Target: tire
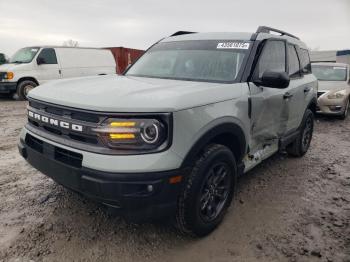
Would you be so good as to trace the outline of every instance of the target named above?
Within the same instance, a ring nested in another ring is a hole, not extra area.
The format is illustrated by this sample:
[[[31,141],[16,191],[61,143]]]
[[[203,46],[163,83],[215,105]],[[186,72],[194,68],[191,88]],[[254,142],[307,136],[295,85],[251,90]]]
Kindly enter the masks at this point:
[[[339,117],[343,120],[344,120],[346,119],[349,111],[350,103],[350,98],[348,98],[347,103],[345,107],[344,113]]]
[[[18,100],[27,100],[27,95],[29,91],[37,86],[38,85],[34,82],[30,80],[23,80],[25,81],[21,81],[17,86],[17,90],[16,95],[17,93]]]
[[[304,114],[304,115],[300,131],[300,133],[293,143],[287,146],[286,150],[289,155],[297,157],[302,157],[308,151],[312,138],[314,123],[314,116],[311,110],[307,109]]]
[[[197,160],[189,175],[184,182],[183,189],[179,196],[176,217],[176,226],[182,234],[200,237],[207,235],[213,231],[222,221],[227,210],[232,200],[237,178],[237,170],[235,158],[231,151],[225,146],[216,144],[212,144],[206,148]]]

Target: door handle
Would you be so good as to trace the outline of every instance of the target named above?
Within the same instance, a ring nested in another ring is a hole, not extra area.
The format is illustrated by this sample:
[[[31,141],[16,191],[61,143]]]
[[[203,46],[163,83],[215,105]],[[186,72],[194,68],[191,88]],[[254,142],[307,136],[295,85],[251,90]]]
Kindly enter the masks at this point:
[[[312,88],[308,86],[304,88],[304,93],[306,93],[310,92]]]
[[[287,92],[283,95],[283,99],[288,99],[294,96],[292,95],[294,94],[292,94],[288,92]]]

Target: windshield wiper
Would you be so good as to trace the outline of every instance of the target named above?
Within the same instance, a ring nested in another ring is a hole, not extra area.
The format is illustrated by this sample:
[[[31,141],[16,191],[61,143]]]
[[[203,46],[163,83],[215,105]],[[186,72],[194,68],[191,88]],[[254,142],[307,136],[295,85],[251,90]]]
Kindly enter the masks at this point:
[[[21,61],[12,61],[9,63],[15,63],[16,65],[16,63],[20,64],[21,63],[25,63]]]

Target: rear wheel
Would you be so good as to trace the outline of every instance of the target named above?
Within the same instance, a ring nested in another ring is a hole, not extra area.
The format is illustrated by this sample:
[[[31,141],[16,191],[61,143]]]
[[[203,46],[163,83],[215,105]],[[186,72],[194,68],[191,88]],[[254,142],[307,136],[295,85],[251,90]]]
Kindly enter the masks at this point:
[[[26,100],[28,95],[29,91],[36,87],[37,85],[36,83],[30,80],[25,80],[21,82],[17,85],[17,92],[18,100]]]
[[[349,111],[350,97],[347,101],[347,104],[346,102],[344,113],[339,117],[344,120],[344,118],[345,120],[347,116]]]
[[[184,184],[183,189],[179,198],[176,219],[177,227],[182,233],[197,236],[205,236],[214,230],[221,222],[232,200],[234,191],[234,187],[236,183],[236,166],[235,159],[231,151],[223,145],[214,144],[207,147],[196,162],[190,174],[187,178]]]
[[[309,148],[312,139],[314,123],[314,116],[311,110],[307,109],[305,112],[301,128],[300,133],[293,143],[287,146],[286,150],[288,154],[292,155],[293,156],[300,157],[304,155],[307,151]]]

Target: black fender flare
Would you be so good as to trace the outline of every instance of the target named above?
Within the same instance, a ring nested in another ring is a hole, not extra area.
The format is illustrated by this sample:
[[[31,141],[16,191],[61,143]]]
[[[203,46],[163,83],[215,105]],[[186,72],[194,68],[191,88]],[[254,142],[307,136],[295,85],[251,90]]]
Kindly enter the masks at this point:
[[[317,98],[315,97],[313,97],[308,104],[306,109],[310,109],[315,115],[316,112],[317,102]]]
[[[221,135],[229,135],[236,138],[235,141],[227,141],[228,145],[231,142],[237,142],[239,146],[235,148],[235,155],[237,164],[241,163],[246,152],[247,144],[246,138],[244,133],[242,127],[235,123],[230,122],[226,122],[222,123],[216,125],[201,136],[194,144],[186,155],[181,166],[183,168],[187,168],[192,166],[198,155],[200,151],[204,149],[206,145],[210,144],[211,141],[215,141],[215,139]]]

